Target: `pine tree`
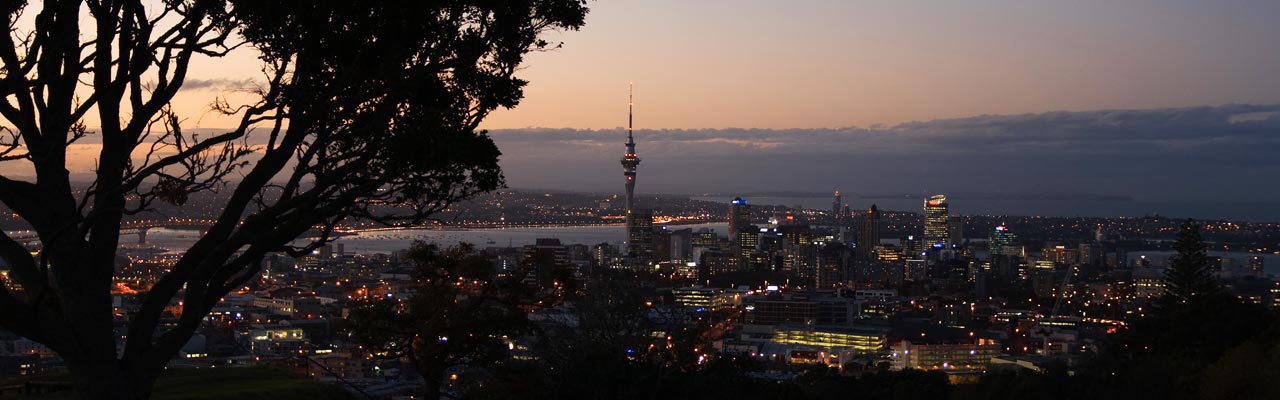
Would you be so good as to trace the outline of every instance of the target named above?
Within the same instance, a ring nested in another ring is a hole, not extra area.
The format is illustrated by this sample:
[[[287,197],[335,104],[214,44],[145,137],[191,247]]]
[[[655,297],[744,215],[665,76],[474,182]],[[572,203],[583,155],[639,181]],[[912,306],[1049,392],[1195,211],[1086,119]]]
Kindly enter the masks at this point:
[[[1171,258],[1171,264],[1165,273],[1165,282],[1164,297],[1167,302],[1174,304],[1185,303],[1219,293],[1221,289],[1211,267],[1209,258],[1206,251],[1206,247],[1201,237],[1198,224],[1192,219],[1188,219],[1183,225],[1175,243],[1176,254]]]

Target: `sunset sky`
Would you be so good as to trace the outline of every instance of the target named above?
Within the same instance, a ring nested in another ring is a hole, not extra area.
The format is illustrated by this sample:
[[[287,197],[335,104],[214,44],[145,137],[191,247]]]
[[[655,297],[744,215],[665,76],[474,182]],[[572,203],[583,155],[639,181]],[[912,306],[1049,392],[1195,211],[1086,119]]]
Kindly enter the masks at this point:
[[[514,110],[498,110],[485,123],[503,152],[502,164],[511,187],[611,192],[622,189],[620,165],[629,81],[635,83],[637,141],[642,159],[637,190],[642,193],[748,192],[790,190],[860,194],[946,192],[950,193],[1090,196],[1134,202],[1178,202],[1186,207],[1149,210],[1244,210],[1234,216],[1280,221],[1280,189],[1274,182],[1280,170],[1280,75],[1280,1],[891,1],[650,0],[646,1],[593,1],[585,28],[548,37],[563,47],[529,56],[520,77],[530,81],[524,101]],[[223,59],[198,61],[175,105],[190,129],[229,127],[232,122],[207,110],[214,96],[231,96],[263,79],[252,51],[242,51]],[[76,174],[89,170],[96,156],[89,142],[72,157]],[[1084,213],[1113,213],[1112,208],[1082,208]]]
[[[1238,103],[1274,104],[1280,102],[1280,1],[1058,1],[994,0],[959,1],[753,0],[592,1],[586,26],[581,31],[552,35],[563,48],[530,56],[520,76],[531,82],[519,108],[494,113],[484,126],[491,129],[532,127],[606,129],[624,126],[627,82],[636,82],[637,127],[652,129],[743,128],[836,128],[994,114],[1014,114],[1070,110],[1163,108]],[[227,59],[203,62],[194,69],[195,82],[179,104],[190,120],[208,128],[229,124],[206,112],[210,95],[261,75],[251,52],[243,52]]]

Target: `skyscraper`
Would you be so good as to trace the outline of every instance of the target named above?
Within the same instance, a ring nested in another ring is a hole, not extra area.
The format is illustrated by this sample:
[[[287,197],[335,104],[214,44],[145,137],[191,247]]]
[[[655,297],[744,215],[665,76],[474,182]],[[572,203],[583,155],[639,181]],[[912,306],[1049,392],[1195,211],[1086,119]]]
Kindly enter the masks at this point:
[[[869,261],[876,257],[875,248],[880,245],[880,212],[874,203],[865,213],[860,213],[856,218],[856,224],[855,252],[859,260]]]
[[[923,238],[926,249],[937,249],[946,248],[949,237],[948,223],[949,221],[949,215],[947,199],[945,195],[935,195],[925,200],[923,209],[924,217],[924,230]]]
[[[738,197],[731,201],[729,206],[728,225],[728,231],[727,236],[732,240],[736,240],[738,233],[750,226],[752,221],[751,206],[744,200]]]
[[[949,216],[948,221],[948,235],[947,248],[956,248],[960,246],[964,243],[964,220],[959,216]]]
[[[641,161],[636,153],[633,135],[633,87],[629,93],[628,118],[628,140],[626,144],[626,151],[621,160],[624,171],[626,189],[625,208],[625,221],[627,236],[627,255],[635,255],[638,244],[634,239],[645,235],[635,231],[641,227],[636,223],[634,196],[634,190],[638,165]],[[643,224],[651,230],[652,219]]]
[[[654,260],[655,252],[656,248],[654,238],[655,238],[653,226],[653,210],[644,208],[638,208],[633,210],[632,217],[627,233],[628,255],[632,261],[639,264],[647,264]]]
[[[842,197],[839,191],[834,192],[834,200],[832,204],[832,216],[837,222],[844,216],[841,212]]]
[[[1012,232],[1005,226],[1001,225],[996,227],[989,239],[989,254],[993,257],[1000,255],[1016,257],[1022,258],[1023,254],[1023,247],[1019,242],[1016,234]]]

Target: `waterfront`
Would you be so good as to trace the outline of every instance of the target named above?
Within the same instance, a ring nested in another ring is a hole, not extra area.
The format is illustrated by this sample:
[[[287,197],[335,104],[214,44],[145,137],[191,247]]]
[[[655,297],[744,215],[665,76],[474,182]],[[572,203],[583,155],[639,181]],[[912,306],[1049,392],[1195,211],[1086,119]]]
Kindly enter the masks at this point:
[[[342,244],[347,252],[368,254],[377,253],[385,254],[408,248],[416,241],[429,242],[447,246],[465,242],[481,248],[531,245],[539,238],[555,238],[566,244],[581,244],[592,245],[602,243],[620,244],[624,234],[624,227],[620,225],[603,226],[575,226],[553,227],[440,230],[430,229],[373,230],[344,236],[334,241],[335,245]],[[147,236],[147,244],[179,252],[189,247],[200,235],[200,231],[163,228],[151,229]],[[1245,265],[1249,256],[1262,255],[1267,275],[1280,275],[1280,255],[1236,252],[1210,252],[1210,255],[1233,259],[1240,265]],[[691,228],[696,231],[705,228],[711,229],[721,234],[727,231],[727,223],[706,223],[686,225],[668,225],[668,230]],[[1173,253],[1165,251],[1136,251],[1128,254],[1130,259],[1146,255],[1158,267]],[[884,243],[897,244],[897,239],[885,239]]]
[[[408,248],[416,241],[430,242],[448,246],[466,242],[481,248],[531,245],[539,238],[555,238],[566,244],[578,244],[621,243],[625,228],[621,225],[603,226],[580,226],[525,228],[467,229],[451,230],[419,229],[387,230],[371,230],[344,236],[334,241],[335,245],[342,244],[346,251],[356,253],[388,253]],[[151,230],[147,236],[148,244],[175,251],[185,250],[200,237],[200,231],[157,228]],[[691,228],[696,231],[705,228],[712,229],[721,234],[727,230],[727,223],[706,223],[685,225],[669,225],[668,230]]]

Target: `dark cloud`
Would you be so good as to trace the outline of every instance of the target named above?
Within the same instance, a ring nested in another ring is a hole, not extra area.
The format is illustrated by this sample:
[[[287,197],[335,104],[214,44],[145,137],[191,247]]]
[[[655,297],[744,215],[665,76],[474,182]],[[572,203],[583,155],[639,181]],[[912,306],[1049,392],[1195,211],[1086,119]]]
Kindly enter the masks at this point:
[[[245,78],[236,79],[234,78],[214,78],[210,79],[189,79],[185,80],[182,86],[182,90],[224,90],[251,89],[257,86],[253,79]]]
[[[1116,145],[1176,149],[1210,144],[1277,145],[1280,141],[1280,105],[1226,105],[1228,106],[1143,110],[1113,110],[1012,115],[993,115],[906,123],[891,127],[775,130],[761,129],[638,130],[636,134],[643,146],[651,148],[650,155],[662,157],[676,155],[801,153],[806,154],[855,154],[893,152],[951,153],[973,151],[1017,151],[1050,149],[1090,152],[1108,149]],[[618,145],[625,132],[620,128],[609,130],[586,130],[536,128],[493,131],[493,136],[502,143],[522,145],[551,141],[560,149]]]
[[[780,190],[815,191],[841,190],[850,193],[921,193],[925,191],[983,193],[1034,201],[1042,196],[1069,199],[1077,195],[1129,198],[1145,201],[1236,201],[1267,205],[1255,211],[1279,219],[1280,184],[1280,105],[1228,105],[1224,106],[1142,110],[1112,110],[1014,115],[992,115],[908,123],[890,127],[776,130],[752,129],[636,130],[641,162],[638,187],[650,192],[718,192]],[[625,138],[625,130],[520,129],[491,132],[504,153],[503,162],[511,186],[610,191],[621,188],[619,158]]]

